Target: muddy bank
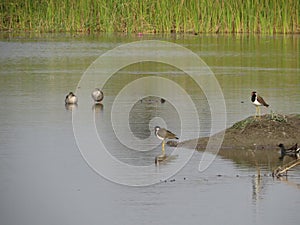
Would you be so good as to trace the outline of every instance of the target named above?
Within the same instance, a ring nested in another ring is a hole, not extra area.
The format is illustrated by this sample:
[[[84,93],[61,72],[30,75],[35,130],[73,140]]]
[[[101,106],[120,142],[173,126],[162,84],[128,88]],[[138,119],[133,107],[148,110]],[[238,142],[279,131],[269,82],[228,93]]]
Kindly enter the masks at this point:
[[[275,114],[268,114],[261,117],[261,119],[250,117],[236,123],[230,128],[226,129],[224,139],[220,150],[226,150],[231,149],[235,150],[240,149],[253,149],[261,150],[265,149],[267,150],[271,149],[273,150],[278,149],[278,143],[284,143],[288,147],[296,143],[300,143],[300,114],[283,115]],[[195,139],[179,142],[178,146],[189,148],[193,148],[195,145],[197,150],[205,150],[209,137]],[[211,137],[218,137],[218,134],[217,134]]]

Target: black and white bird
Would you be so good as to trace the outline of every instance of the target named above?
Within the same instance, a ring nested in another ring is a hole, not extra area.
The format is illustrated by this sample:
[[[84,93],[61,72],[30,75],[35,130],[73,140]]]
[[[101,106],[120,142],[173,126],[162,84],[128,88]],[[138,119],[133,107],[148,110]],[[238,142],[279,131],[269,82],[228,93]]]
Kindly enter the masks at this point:
[[[291,147],[287,149],[285,149],[285,146],[281,143],[277,146],[280,147],[281,151],[281,156],[279,157],[280,161],[281,159],[282,161],[285,156],[289,156],[297,159],[300,157],[300,148],[298,148],[297,143]]]
[[[99,103],[103,100],[104,96],[103,92],[98,88],[96,88],[92,91],[91,95],[93,99],[96,103]]]
[[[258,107],[263,106],[267,107],[270,105],[266,103],[262,97],[258,95],[256,91],[253,91],[252,93],[251,100],[254,105],[255,105],[256,109],[256,113],[254,117],[256,118],[256,116],[260,117],[260,108]]]
[[[77,104],[78,100],[77,96],[72,92],[68,92],[70,93],[66,96],[65,100],[65,104]]]

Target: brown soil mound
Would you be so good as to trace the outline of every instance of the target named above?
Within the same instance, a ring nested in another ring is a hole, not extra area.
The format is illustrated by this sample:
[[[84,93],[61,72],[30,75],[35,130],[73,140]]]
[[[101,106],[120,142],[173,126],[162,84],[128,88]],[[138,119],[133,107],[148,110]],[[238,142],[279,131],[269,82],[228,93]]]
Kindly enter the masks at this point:
[[[249,117],[242,121],[238,122],[231,127],[226,129],[224,139],[220,150],[231,149],[278,149],[278,144],[281,143],[288,147],[296,143],[300,143],[300,115],[298,114],[287,115],[285,116],[277,114],[268,114],[263,116],[259,119],[257,118]],[[205,150],[209,137],[185,141],[178,143],[178,146],[188,147],[191,146],[195,146],[195,141],[197,144],[197,150]],[[218,134],[213,136],[218,136]]]

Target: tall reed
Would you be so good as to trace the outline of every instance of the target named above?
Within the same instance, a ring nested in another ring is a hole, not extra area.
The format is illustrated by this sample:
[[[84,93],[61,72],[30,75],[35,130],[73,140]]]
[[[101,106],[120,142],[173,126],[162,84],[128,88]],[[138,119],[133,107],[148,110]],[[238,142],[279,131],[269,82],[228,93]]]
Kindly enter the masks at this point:
[[[17,31],[60,32],[142,32],[146,33],[167,32],[204,33],[264,33],[268,34],[279,33],[300,33],[299,16],[300,3],[296,0],[203,0],[199,1],[185,0],[176,1],[172,0],[97,0],[0,0],[0,30]]]

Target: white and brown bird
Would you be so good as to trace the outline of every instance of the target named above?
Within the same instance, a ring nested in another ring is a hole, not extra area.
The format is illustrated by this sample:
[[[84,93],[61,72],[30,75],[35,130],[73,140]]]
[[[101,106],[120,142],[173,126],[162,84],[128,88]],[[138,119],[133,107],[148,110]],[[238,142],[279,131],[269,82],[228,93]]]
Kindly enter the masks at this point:
[[[165,147],[164,149],[165,144],[165,140],[168,139],[178,139],[178,138],[175,134],[168,130],[164,128],[162,128],[158,126],[156,126],[155,129],[155,133],[156,137],[160,139],[161,141],[162,139],[162,155],[165,155]]]
[[[260,117],[260,108],[258,107],[263,106],[267,107],[270,105],[266,103],[262,97],[258,95],[256,91],[253,91],[252,93],[251,100],[254,105],[255,105],[256,109],[256,113],[254,117],[256,118],[256,116]]]
[[[158,126],[156,126],[155,129],[155,133],[156,137],[162,140],[162,154],[155,157],[155,164],[157,165],[161,162],[165,161],[168,158],[165,152],[165,147],[164,149],[165,144],[165,140],[168,139],[178,139],[178,138],[175,134],[168,130],[164,128],[162,128]]]
[[[104,96],[103,92],[98,88],[96,88],[92,91],[91,95],[93,99],[96,103],[99,103],[103,100]]]
[[[78,100],[77,96],[72,92],[68,92],[70,93],[66,96],[65,100],[65,104],[77,104]]]

